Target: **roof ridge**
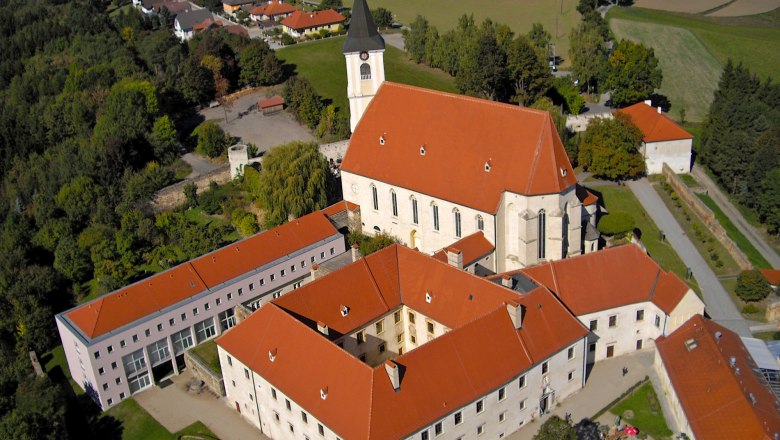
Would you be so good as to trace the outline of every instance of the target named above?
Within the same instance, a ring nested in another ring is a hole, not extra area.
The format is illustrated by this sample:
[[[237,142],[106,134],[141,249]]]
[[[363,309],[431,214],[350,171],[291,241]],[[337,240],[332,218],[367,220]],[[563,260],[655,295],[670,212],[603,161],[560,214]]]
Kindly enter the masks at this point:
[[[663,272],[659,269],[657,270],[656,276],[650,290],[649,295],[648,301],[652,302],[656,288],[660,280],[662,273]]]
[[[387,310],[391,310],[384,298],[377,282],[376,281],[375,276],[365,257],[360,259],[362,261],[364,266],[368,272],[371,282],[375,289],[375,292],[378,297]]]

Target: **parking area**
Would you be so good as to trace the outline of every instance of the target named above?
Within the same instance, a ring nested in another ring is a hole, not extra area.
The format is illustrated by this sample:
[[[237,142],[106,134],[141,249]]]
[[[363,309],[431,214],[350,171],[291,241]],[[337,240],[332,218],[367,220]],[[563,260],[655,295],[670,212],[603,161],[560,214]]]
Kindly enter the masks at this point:
[[[215,120],[227,132],[236,137],[240,138],[242,142],[255,144],[260,152],[264,152],[277,145],[293,141],[312,141],[316,139],[309,130],[300,124],[287,112],[280,112],[266,116],[255,109],[258,100],[265,99],[267,91],[263,90],[243,96],[234,101],[231,107],[226,109],[219,107],[209,108],[201,110],[200,114],[208,120]],[[227,121],[224,119],[227,113]]]

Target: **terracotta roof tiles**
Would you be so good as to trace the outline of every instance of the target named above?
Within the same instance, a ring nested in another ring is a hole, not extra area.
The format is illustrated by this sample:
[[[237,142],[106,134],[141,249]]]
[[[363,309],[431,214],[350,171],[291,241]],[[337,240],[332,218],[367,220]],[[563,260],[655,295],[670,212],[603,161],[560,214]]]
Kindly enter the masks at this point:
[[[684,130],[683,128],[665,114],[659,113],[657,109],[643,102],[641,102],[631,106],[615,111],[630,116],[634,124],[638,126],[643,133],[643,140],[646,142],[652,142],[667,141],[683,139],[692,139],[693,135]]]
[[[495,250],[495,246],[486,239],[482,231],[478,231],[470,235],[435,253],[433,257],[442,262],[448,262],[447,253],[448,250],[460,250],[463,254],[463,267],[468,266]]]
[[[296,11],[282,21],[281,24],[295,30],[300,30],[314,27],[345,22],[346,18],[337,12],[331,9],[310,12]]]
[[[780,270],[774,269],[760,269],[760,271],[763,275],[769,284],[775,286],[780,285]]]

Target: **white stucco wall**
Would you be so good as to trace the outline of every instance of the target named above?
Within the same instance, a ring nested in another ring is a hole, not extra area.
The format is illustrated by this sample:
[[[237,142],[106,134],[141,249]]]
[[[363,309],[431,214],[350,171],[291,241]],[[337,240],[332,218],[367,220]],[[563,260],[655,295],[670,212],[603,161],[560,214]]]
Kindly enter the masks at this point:
[[[645,158],[647,174],[662,174],[663,163],[667,163],[675,173],[686,173],[690,172],[691,162],[692,139],[682,139],[678,140],[659,142],[642,143],[641,151]]]
[[[705,304],[696,294],[693,290],[689,289],[683,298],[672,311],[664,329],[664,335],[669,335],[695,315],[704,315]]]
[[[348,84],[347,85],[347,95],[349,99],[350,109],[350,129],[354,132],[356,126],[369,103],[376,93],[381,84],[385,81],[385,76],[383,60],[384,50],[376,50],[368,52],[369,57],[366,61],[359,59],[359,52],[345,53]],[[360,66],[365,63],[369,64],[371,73],[371,79],[361,79]]]
[[[673,387],[668,374],[665,368],[659,351],[655,350],[653,367],[656,374],[659,379],[662,394],[658,397],[666,400],[667,408],[671,409],[671,413],[666,413],[666,416],[671,418],[673,422],[676,426],[670,427],[676,432],[683,432],[687,434],[690,439],[695,440],[696,438],[693,434],[689,423],[676,392]]]
[[[642,340],[642,349],[652,348],[654,339],[662,335],[665,324],[668,318],[666,314],[651,302],[642,302],[583,315],[577,317],[589,329],[591,321],[597,320],[597,329],[588,336],[588,363],[596,362],[606,359],[608,347],[613,345],[614,349],[613,357],[619,356],[637,351],[636,345],[638,340]],[[616,316],[616,324],[613,328],[608,325],[610,316]],[[644,311],[644,316],[641,321],[637,321],[637,313],[640,309]],[[595,343],[595,350],[592,349]]]

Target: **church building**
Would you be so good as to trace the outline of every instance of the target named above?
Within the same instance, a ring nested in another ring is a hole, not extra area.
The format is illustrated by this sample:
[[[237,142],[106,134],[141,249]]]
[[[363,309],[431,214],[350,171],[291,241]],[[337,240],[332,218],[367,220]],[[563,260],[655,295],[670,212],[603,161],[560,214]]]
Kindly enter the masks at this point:
[[[343,198],[361,206],[362,230],[366,234],[387,233],[406,245],[426,253],[436,252],[473,233],[481,232],[495,248],[495,256],[487,270],[502,272],[583,253],[585,232],[595,226],[595,196],[578,187],[576,177],[551,117],[548,112],[384,81],[383,51],[385,47],[364,1],[356,1],[348,35],[343,47],[347,65],[348,87],[353,135],[341,167]],[[590,242],[586,250],[597,249]]]

